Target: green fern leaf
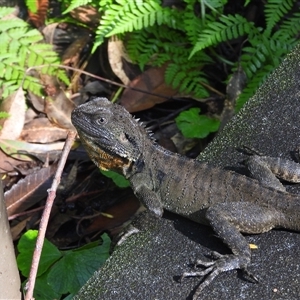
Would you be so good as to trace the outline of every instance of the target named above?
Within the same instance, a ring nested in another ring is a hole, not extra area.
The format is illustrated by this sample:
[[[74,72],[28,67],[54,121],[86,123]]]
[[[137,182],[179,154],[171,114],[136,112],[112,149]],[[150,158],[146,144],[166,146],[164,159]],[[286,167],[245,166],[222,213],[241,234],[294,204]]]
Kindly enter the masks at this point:
[[[282,18],[282,17],[290,11],[293,6],[294,2],[293,0],[269,0],[265,7],[266,27],[265,33],[266,37],[271,35],[271,30],[273,29],[274,25],[278,23]]]
[[[23,85],[24,89],[28,90],[33,91],[36,95],[43,96],[42,91],[42,86],[38,79],[37,79],[33,77],[30,76],[26,77],[23,83]]]
[[[165,79],[166,83],[170,85],[173,81],[176,75],[177,74],[178,74],[180,69],[179,66],[180,65],[174,64],[169,64],[165,72]]]
[[[131,1],[118,0],[116,4],[108,5],[100,22],[100,25],[97,30],[96,42],[94,46],[94,49],[102,43],[105,37],[109,37],[113,35],[120,34],[127,32],[131,32],[135,30],[140,30],[156,24],[160,25],[167,23],[172,27],[181,26],[176,21],[179,14],[168,7],[162,7],[159,0],[150,0],[141,2],[137,0]]]
[[[93,2],[91,1],[93,0],[73,0],[69,5],[69,6],[63,13],[63,14],[67,14],[68,13],[76,8],[78,8],[80,6],[86,5]]]
[[[247,21],[245,18],[239,15],[230,15],[226,16],[221,16],[219,21],[208,23],[206,29],[203,30],[198,38],[197,42],[192,50],[189,59],[197,52],[205,48],[216,45],[221,42],[225,41],[242,36],[248,34],[252,30],[256,30],[252,22]]]
[[[300,28],[300,13],[297,12],[285,20],[282,24],[280,28],[281,29],[276,32],[275,32],[273,36],[275,36],[275,34],[278,39],[286,39],[286,37],[295,37],[299,34]]]
[[[39,31],[35,29],[30,29],[27,23],[22,20],[17,18],[15,18],[6,20],[0,19],[0,40],[1,44],[0,51],[0,86],[3,91],[2,97],[6,97],[11,93],[18,89],[21,84],[24,83],[23,87],[39,95],[41,94],[41,86],[39,79],[26,75],[25,77],[25,72],[28,67],[41,65],[42,64],[59,64],[59,59],[57,54],[52,50],[52,46],[47,44],[39,43],[43,38]],[[64,73],[56,68],[52,67],[52,74],[62,78],[66,82],[66,75],[61,75]],[[4,16],[4,11],[11,11],[0,8],[0,15]],[[57,72],[53,72],[55,68]]]
[[[0,7],[0,18],[4,18],[3,17],[8,15],[14,12],[15,8],[10,7],[6,7],[2,6],[4,7]]]
[[[1,93],[2,98],[6,98],[7,97],[14,92],[21,86],[17,84],[16,85],[15,81],[5,81],[5,82],[0,80],[0,85],[2,88],[2,95]]]
[[[197,98],[204,98],[208,96],[208,92],[201,84],[201,82],[207,82],[207,80],[204,73],[198,70],[191,71],[191,69],[186,65],[181,65],[173,63],[174,64],[169,64],[165,72],[165,79],[166,83],[171,85],[175,88],[179,88],[179,91],[186,94],[193,94]]]
[[[10,19],[0,20],[0,32],[2,32],[6,31],[10,29],[16,28],[20,29],[20,30],[28,27],[28,24],[22,20],[21,19],[13,18],[14,19]]]
[[[192,45],[196,44],[200,35],[204,28],[205,24],[204,20],[196,16],[194,12],[194,3],[189,3],[184,11],[183,20],[184,31],[186,32],[188,39]],[[212,18],[208,15],[206,18],[206,22],[212,21]]]

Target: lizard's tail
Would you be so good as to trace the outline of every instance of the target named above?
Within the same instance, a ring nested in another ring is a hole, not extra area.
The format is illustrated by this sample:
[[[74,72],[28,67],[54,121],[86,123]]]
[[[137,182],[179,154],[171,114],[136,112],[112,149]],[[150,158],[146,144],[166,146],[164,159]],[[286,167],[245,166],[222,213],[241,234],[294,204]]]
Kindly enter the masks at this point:
[[[281,217],[279,221],[279,226],[277,227],[283,227],[290,230],[300,231],[300,195],[290,194],[279,192],[278,193],[277,206],[277,210],[281,212]]]

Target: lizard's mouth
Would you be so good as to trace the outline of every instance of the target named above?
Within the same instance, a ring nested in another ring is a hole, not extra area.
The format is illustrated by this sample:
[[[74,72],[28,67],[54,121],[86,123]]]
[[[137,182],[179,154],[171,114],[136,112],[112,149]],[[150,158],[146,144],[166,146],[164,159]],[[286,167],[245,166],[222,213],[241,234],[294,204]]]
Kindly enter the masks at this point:
[[[96,148],[100,149],[105,153],[110,153],[110,156],[114,154],[119,156],[123,158],[127,158],[128,156],[123,146],[116,141],[118,140],[111,138],[113,137],[108,137],[103,134],[103,135],[99,134],[99,131],[97,131],[97,134],[91,134],[91,131],[85,132],[84,130],[77,128],[78,133],[82,141],[83,139],[87,145],[88,144],[90,148]]]

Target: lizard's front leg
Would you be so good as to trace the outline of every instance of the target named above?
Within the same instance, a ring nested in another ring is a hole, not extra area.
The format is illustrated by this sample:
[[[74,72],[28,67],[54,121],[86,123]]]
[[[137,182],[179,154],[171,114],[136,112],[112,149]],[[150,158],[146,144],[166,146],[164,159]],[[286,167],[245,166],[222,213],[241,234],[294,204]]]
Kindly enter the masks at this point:
[[[194,300],[197,300],[202,290],[212,282],[216,276],[223,272],[236,269],[240,269],[255,280],[257,280],[254,276],[249,273],[247,269],[251,259],[250,247],[247,241],[241,232],[254,234],[268,231],[278,225],[278,222],[282,216],[276,210],[269,207],[267,208],[253,203],[243,202],[235,202],[233,203],[220,203],[213,206],[207,210],[206,217],[214,230],[224,243],[228,245],[233,254],[223,255],[213,251],[212,255],[215,260],[210,262],[199,260],[197,260],[196,265],[204,266],[206,269],[199,271],[185,272],[182,276],[182,278],[193,276],[207,276],[203,282],[198,287],[193,297]]]
[[[130,182],[134,192],[137,197],[144,206],[145,207],[156,216],[161,217],[163,214],[163,205],[160,198],[157,193],[152,190],[147,183],[143,183],[144,181],[140,175],[139,173],[138,175],[131,178],[130,177]]]

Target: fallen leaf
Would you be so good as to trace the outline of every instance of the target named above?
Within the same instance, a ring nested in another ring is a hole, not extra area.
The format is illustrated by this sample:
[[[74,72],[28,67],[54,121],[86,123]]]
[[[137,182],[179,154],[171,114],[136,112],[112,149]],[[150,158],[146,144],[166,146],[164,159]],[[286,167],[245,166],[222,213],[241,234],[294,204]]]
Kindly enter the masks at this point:
[[[70,11],[70,14],[73,18],[81,23],[85,24],[89,26],[93,26],[94,27],[99,25],[100,15],[100,14],[96,8],[90,5],[81,5],[81,6],[74,9]]]
[[[175,95],[178,94],[176,90],[166,84],[164,79],[164,75],[165,67],[154,67],[156,68],[151,68],[144,72],[133,80],[131,82],[128,86],[135,88],[146,91],[151,94],[148,94],[130,89],[126,89],[122,95],[120,102],[130,113],[135,112],[151,108],[156,104],[164,102],[170,97],[170,98]],[[156,96],[160,95],[164,97]]]
[[[65,140],[67,136],[67,130],[53,125],[47,118],[36,118],[31,121],[25,125],[21,133],[20,138],[22,140],[33,143],[49,143],[54,142],[60,140]]]
[[[4,119],[0,119],[0,124],[2,127],[0,134],[0,139],[17,139],[20,135],[24,125],[25,119],[25,112],[26,108],[25,101],[25,97],[23,89],[20,87],[18,90],[9,96],[1,103],[0,110],[9,113],[9,117]]]
[[[64,65],[66,65],[71,66],[76,68],[80,67],[80,61],[82,52],[86,45],[90,43],[91,39],[91,37],[87,34],[83,34],[85,35],[80,36],[73,41],[64,52],[62,59],[63,66]]]
[[[46,113],[50,121],[54,123],[58,126],[65,129],[76,130],[72,124],[70,119],[72,110],[75,108],[75,105],[66,95],[57,79],[55,77],[43,74],[39,74],[40,78],[42,82],[45,87],[45,91],[47,95],[46,99],[43,97],[36,96],[31,93],[31,101],[35,109],[42,112]]]
[[[64,142],[60,142],[49,144],[38,144],[28,143],[16,140],[0,139],[0,147],[6,154],[23,161],[32,161],[32,158],[26,154],[18,153],[20,151],[26,152],[30,154],[37,153],[48,153],[49,151],[58,150],[62,150],[63,146],[64,146]]]
[[[19,239],[20,235],[22,232],[26,227],[28,223],[28,222],[31,218],[32,217],[28,217],[23,220],[19,222],[15,225],[11,227],[11,232],[13,241],[15,241]]]
[[[31,7],[31,6],[28,7],[33,9],[31,10],[29,8],[28,12],[29,20],[38,28],[44,25],[46,19],[49,6],[49,1],[47,0],[35,0],[35,5]],[[31,3],[28,0],[27,5]],[[36,8],[37,9],[35,11],[34,8]]]
[[[13,157],[6,155],[1,149],[0,154],[0,171],[1,173],[5,173],[10,172],[16,170],[13,168],[20,164],[20,160],[14,159]]]
[[[91,224],[87,228],[83,229],[85,235],[86,234],[98,231],[101,232],[106,230],[110,230],[122,225],[127,221],[137,212],[140,207],[140,204],[137,198],[133,195],[122,196],[122,201],[119,201],[114,205],[108,208],[103,212],[94,218]],[[104,216],[108,214],[110,216]]]
[[[8,216],[24,211],[38,202],[47,196],[47,189],[51,186],[52,180],[52,176],[54,175],[56,168],[56,164],[46,168],[41,169],[35,173],[27,176],[16,184],[8,191],[4,195]]]
[[[108,55],[108,59],[113,72],[122,82],[126,85],[130,84],[130,80],[126,74],[123,68],[123,64],[122,57],[126,59],[127,60],[126,54],[124,50],[124,48],[123,41],[119,40],[114,37],[109,39],[107,49]]]

